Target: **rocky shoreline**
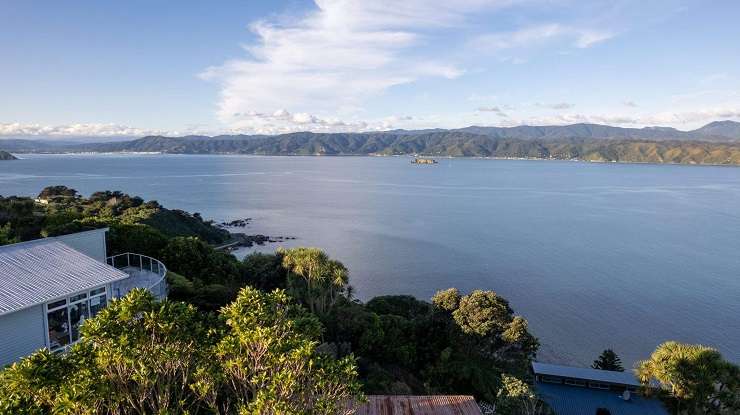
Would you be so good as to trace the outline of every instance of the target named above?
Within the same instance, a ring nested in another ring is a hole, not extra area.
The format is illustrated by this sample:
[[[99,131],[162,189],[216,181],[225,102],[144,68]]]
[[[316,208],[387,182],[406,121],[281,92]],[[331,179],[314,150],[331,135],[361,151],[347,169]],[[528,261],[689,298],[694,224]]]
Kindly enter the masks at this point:
[[[215,225],[230,232],[231,238],[227,243],[216,247],[216,249],[231,251],[244,247],[262,246],[269,243],[278,243],[298,239],[293,236],[271,236],[260,234],[249,234],[242,232],[232,232],[231,229],[238,228],[245,228],[252,223],[253,218],[242,218],[233,220],[221,222]]]

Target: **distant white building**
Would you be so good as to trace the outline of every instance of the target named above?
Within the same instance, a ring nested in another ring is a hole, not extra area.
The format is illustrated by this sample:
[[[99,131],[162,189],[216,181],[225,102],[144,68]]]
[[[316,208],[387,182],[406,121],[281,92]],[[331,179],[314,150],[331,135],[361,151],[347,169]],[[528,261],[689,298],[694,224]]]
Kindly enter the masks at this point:
[[[53,351],[62,351],[80,339],[79,328],[86,319],[94,316],[113,298],[119,297],[136,287],[149,289],[159,298],[166,297],[166,267],[155,259],[141,255],[127,253],[108,258],[106,252],[106,228],[3,246],[0,246],[0,367],[11,363],[42,348],[47,348]]]

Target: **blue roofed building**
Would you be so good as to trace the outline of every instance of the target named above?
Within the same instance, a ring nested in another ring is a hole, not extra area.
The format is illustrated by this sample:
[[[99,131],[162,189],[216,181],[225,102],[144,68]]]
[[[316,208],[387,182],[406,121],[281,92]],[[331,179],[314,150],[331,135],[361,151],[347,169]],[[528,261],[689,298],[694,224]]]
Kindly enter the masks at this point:
[[[535,389],[540,398],[544,401],[554,410],[557,415],[595,415],[599,409],[606,409],[610,415],[669,415],[661,401],[643,396],[639,393],[641,384],[632,373],[600,370],[533,362],[532,367],[535,379]]]

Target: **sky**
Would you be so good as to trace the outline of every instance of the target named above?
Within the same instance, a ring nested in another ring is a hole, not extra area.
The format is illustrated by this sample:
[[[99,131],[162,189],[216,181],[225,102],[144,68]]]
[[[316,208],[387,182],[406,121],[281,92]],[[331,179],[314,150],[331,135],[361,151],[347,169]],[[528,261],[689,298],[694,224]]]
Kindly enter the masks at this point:
[[[154,134],[274,134],[298,131],[333,132],[462,127],[472,125],[499,126],[566,124],[589,122],[626,127],[665,126],[688,130],[716,120],[740,120],[740,0],[460,0],[434,1],[412,0],[263,0],[209,2],[181,0],[74,1],[0,0],[0,137],[135,136]]]

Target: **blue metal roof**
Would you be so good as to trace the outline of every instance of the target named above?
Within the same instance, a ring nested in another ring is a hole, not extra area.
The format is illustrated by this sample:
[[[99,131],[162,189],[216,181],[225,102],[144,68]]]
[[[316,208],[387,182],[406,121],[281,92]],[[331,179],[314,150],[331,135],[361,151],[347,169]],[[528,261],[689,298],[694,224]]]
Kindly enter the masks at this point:
[[[628,371],[624,372],[609,371],[596,369],[565,366],[537,362],[533,362],[532,367],[535,374],[568,378],[579,379],[590,381],[602,382],[621,385],[626,385],[638,387],[642,385],[634,374]]]
[[[536,382],[536,391],[541,398],[550,405],[557,415],[594,415],[599,407],[608,409],[611,415],[668,415],[668,412],[659,400],[646,398],[633,393],[629,401],[623,400],[618,392],[580,387]]]

